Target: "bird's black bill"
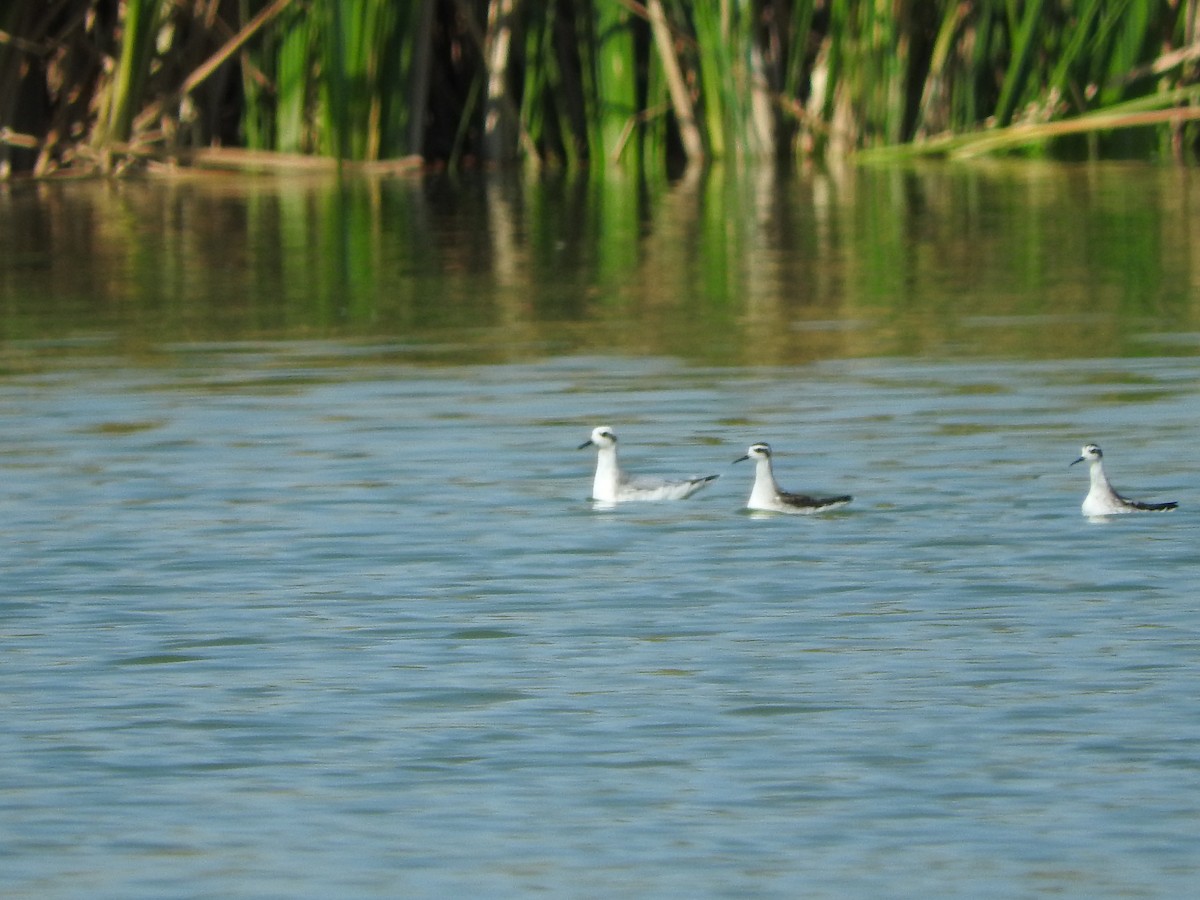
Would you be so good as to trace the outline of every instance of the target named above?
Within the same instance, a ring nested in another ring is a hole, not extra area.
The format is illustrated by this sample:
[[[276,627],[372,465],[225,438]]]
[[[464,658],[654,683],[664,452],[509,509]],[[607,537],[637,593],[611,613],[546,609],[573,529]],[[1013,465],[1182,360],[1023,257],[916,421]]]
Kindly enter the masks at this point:
[[[593,445],[594,442],[590,439],[579,445],[578,450],[581,450]]]

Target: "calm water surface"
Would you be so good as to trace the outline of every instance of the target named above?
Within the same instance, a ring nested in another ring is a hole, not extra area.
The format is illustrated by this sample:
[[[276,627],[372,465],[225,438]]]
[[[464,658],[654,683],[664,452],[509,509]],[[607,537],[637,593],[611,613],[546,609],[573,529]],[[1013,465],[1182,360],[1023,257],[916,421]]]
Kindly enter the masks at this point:
[[[1200,645],[1198,520],[1200,374],[1188,239],[1165,225],[1154,236],[1156,277],[1120,279],[1107,264],[1030,274],[1014,263],[1006,289],[1000,248],[980,290],[938,319],[934,285],[972,284],[971,262],[926,258],[927,279],[892,256],[911,292],[895,302],[827,271],[828,309],[794,304],[725,271],[686,304],[667,275],[660,302],[622,267],[563,266],[554,289],[538,272],[527,305],[496,306],[515,287],[488,264],[444,271],[440,289],[464,305],[437,322],[402,320],[380,286],[346,288],[363,310],[322,313],[302,297],[250,308],[215,293],[187,308],[154,277],[107,263],[75,275],[49,251],[28,247],[0,269],[6,307],[0,402],[1,685],[7,727],[0,733],[0,894],[37,897],[562,895],[567,896],[1184,896],[1200,881]],[[601,422],[618,428],[628,468],[666,474],[721,473],[715,485],[687,502],[594,510],[587,500],[594,455],[573,449]],[[741,510],[754,473],[734,461],[752,440],[770,440],[785,488],[854,493],[850,507],[823,517],[756,517]],[[1090,439],[1103,444],[1115,484],[1137,498],[1180,500],[1178,512],[1090,523],[1079,514],[1087,473],[1066,467]],[[1135,187],[1081,194],[1085,206],[1115,210],[1095,231],[1146,218]],[[1092,271],[1064,308],[1017,298]],[[538,305],[566,283],[587,284],[593,299],[575,309]],[[1020,206],[970,210],[1002,231]],[[85,274],[100,284],[94,307],[71,292]],[[779,255],[786,285],[812,259]],[[766,299],[725,302],[714,283]],[[411,280],[433,278],[411,259],[396,270]],[[829,246],[855,243],[839,225]]]

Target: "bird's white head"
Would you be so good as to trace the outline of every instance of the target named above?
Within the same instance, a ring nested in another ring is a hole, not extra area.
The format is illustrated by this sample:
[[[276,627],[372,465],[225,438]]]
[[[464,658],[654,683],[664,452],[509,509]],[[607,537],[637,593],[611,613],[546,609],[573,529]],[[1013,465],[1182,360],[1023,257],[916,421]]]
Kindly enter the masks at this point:
[[[771,448],[767,443],[761,442],[751,444],[746,455],[738,458],[735,462],[739,462],[750,459],[758,460],[771,458]]]
[[[1069,465],[1074,465],[1080,462],[1096,462],[1102,459],[1103,455],[1100,447],[1095,444],[1088,444],[1082,447],[1081,456]]]
[[[601,449],[613,447],[617,444],[617,437],[611,427],[607,426],[599,426],[594,428],[589,439],[581,444],[578,449],[583,449],[590,446],[594,446]]]

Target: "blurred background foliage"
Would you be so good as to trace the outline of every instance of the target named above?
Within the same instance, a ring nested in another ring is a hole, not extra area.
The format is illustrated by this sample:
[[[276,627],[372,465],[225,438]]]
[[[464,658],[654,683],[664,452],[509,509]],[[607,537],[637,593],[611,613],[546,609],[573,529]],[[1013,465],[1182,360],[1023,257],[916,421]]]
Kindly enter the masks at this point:
[[[1002,152],[1065,158],[1194,159],[1198,147],[1196,0],[418,0],[8,0],[0,5],[0,175],[121,172],[134,168],[181,164],[246,169],[353,165],[382,168],[515,162],[571,168],[619,166],[639,172],[672,173],[698,161],[973,154]]]

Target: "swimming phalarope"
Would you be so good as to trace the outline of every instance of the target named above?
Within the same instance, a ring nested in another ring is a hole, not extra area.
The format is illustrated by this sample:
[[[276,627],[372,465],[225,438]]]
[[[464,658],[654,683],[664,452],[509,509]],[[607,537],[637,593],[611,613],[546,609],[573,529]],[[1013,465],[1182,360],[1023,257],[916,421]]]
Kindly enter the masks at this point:
[[[688,497],[719,477],[715,474],[678,480],[669,480],[646,476],[631,476],[620,469],[617,457],[617,438],[613,430],[606,425],[594,428],[589,439],[581,444],[578,449],[594,446],[598,450],[596,471],[593,484],[592,499],[605,503],[632,501],[653,501],[682,499]]]
[[[800,514],[817,512],[836,508],[851,502],[852,497],[848,495],[820,498],[786,492],[781,489],[774,478],[771,459],[771,449],[768,444],[760,442],[750,445],[747,454],[734,461],[756,460],[756,472],[754,485],[747,504],[747,509]]]
[[[1100,447],[1095,444],[1087,444],[1082,449],[1082,455],[1069,465],[1087,461],[1090,465],[1090,489],[1082,505],[1082,513],[1086,516],[1101,516],[1142,511],[1163,511],[1177,508],[1177,502],[1148,503],[1129,500],[1116,492],[1108,481],[1103,466],[1103,455]]]

